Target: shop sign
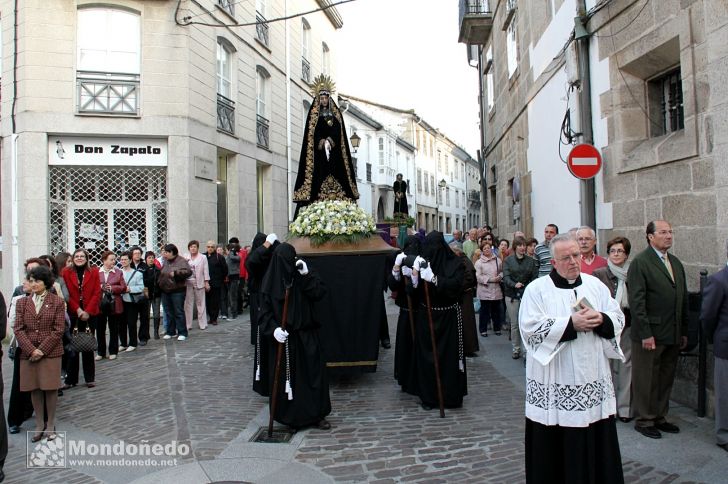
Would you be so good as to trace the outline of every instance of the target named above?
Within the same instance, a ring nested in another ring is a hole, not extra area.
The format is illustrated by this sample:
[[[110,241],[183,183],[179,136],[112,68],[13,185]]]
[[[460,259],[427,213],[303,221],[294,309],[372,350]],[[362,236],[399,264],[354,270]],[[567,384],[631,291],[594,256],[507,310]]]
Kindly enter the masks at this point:
[[[48,141],[49,165],[120,166],[167,166],[167,141],[163,138],[129,138],[95,137],[49,136]]]

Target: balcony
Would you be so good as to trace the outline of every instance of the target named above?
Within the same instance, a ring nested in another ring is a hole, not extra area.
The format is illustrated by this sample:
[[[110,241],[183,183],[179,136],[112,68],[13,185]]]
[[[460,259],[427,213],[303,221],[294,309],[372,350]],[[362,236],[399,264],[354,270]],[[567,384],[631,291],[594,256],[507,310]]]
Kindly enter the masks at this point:
[[[489,6],[489,1],[485,0],[460,0],[459,5],[459,42],[471,45],[484,45],[487,41],[491,33],[493,25],[493,14]]]
[[[480,192],[479,190],[473,190],[475,189],[468,191],[468,202],[475,205],[480,205],[481,201]]]
[[[77,89],[78,113],[86,113],[134,116],[139,116],[139,74],[130,74],[84,71],[77,71]]]
[[[229,15],[234,17],[234,3],[238,3],[233,0],[217,0],[217,5],[222,9],[228,13]]]
[[[235,120],[235,102],[220,94],[217,94],[217,127],[218,129],[230,134],[234,134]]]
[[[256,12],[256,36],[257,40],[267,47],[269,47],[269,27],[265,18],[261,14]]]
[[[310,80],[311,70],[309,61],[304,58],[302,58],[302,73],[301,77],[306,83],[310,83]]]
[[[257,145],[262,148],[269,149],[269,120],[257,114],[256,133]]]

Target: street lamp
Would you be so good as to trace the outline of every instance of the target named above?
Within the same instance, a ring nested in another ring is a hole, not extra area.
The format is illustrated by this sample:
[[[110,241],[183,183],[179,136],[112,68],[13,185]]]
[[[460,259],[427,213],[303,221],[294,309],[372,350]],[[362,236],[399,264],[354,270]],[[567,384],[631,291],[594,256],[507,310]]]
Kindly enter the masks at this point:
[[[446,229],[445,216],[444,211],[439,211],[439,214],[442,214],[442,220],[440,224],[441,226],[441,231],[445,233]],[[438,185],[442,190],[444,192],[447,185],[446,181],[443,177],[443,179],[439,181]],[[438,210],[440,205],[445,203],[444,197],[445,199],[445,194],[441,192],[440,197],[440,203],[438,203]]]
[[[354,153],[357,153],[357,150],[360,145],[361,138],[354,132],[350,138],[351,145],[354,150]]]

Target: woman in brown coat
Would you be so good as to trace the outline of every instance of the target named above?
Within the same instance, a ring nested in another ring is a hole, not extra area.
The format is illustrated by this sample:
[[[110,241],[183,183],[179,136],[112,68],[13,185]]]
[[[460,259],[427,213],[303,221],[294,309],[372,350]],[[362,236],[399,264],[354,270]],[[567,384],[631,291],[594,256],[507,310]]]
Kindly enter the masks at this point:
[[[48,290],[53,284],[53,278],[50,269],[40,265],[30,271],[27,277],[32,293],[32,297],[18,299],[16,310],[15,335],[21,349],[20,374],[20,391],[30,391],[36,419],[36,435],[31,439],[34,443],[44,437],[44,431],[48,428],[47,439],[55,440],[55,418],[57,399],[57,391],[60,385],[61,359],[63,354],[62,337],[65,330],[65,304],[63,299]],[[47,428],[44,424],[44,401],[47,414]]]

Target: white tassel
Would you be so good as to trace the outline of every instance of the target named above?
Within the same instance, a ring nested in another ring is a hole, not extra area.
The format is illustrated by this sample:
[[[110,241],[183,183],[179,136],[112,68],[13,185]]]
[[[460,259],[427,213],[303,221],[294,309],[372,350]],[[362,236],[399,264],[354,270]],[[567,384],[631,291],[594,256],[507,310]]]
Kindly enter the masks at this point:
[[[260,367],[256,367],[255,377],[255,381],[260,381]]]
[[[285,390],[288,395],[288,400],[293,400],[293,393],[292,389],[290,385],[290,381],[288,380],[286,380],[285,385],[286,386]]]
[[[459,369],[461,372],[464,371],[464,365],[462,360],[459,360]]]

